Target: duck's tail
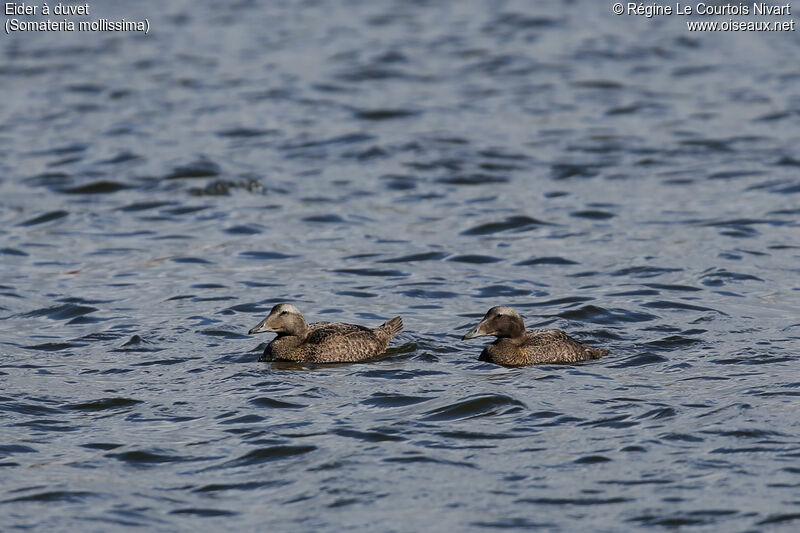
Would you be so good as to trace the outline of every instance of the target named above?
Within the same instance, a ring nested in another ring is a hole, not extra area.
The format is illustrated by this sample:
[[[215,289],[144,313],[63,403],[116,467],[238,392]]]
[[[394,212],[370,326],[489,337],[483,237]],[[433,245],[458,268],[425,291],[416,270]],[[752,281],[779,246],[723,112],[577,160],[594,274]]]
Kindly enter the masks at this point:
[[[403,322],[401,317],[397,316],[389,320],[380,326],[379,327],[387,336],[390,340],[403,329]]]

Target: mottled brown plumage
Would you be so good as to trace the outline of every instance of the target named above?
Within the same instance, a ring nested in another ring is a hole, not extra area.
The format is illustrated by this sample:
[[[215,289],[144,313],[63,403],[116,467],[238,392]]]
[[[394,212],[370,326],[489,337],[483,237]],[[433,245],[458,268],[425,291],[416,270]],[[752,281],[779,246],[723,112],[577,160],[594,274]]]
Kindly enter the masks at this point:
[[[521,366],[537,364],[573,363],[589,359],[596,359],[609,353],[609,350],[593,348],[576,341],[561,330],[553,329],[536,329],[525,331],[523,320],[517,312],[506,306],[498,306],[490,309],[479,324],[464,336],[462,340],[488,335],[498,337],[495,341],[486,347],[478,359],[506,366]]]
[[[403,325],[401,317],[396,317],[375,328],[369,328],[357,325],[341,323],[321,322],[306,324],[304,317],[294,305],[284,303],[274,306],[268,316],[248,332],[252,334],[270,331],[275,332],[279,335],[269,343],[259,361],[268,361],[281,360],[303,362],[354,362],[366,360],[382,354],[386,349],[391,339],[402,330]]]

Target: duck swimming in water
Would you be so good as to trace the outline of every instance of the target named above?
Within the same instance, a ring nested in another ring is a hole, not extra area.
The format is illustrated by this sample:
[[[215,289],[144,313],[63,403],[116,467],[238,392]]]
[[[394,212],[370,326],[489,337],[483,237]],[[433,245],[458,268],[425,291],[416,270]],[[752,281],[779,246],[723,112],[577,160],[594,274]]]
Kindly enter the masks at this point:
[[[572,363],[590,359],[596,359],[609,353],[609,349],[597,349],[583,344],[575,340],[562,331],[555,329],[535,329],[526,331],[521,317],[512,307],[496,306],[489,310],[479,324],[464,336],[462,340],[470,339],[481,336],[494,336],[498,339],[487,346],[480,355],[479,360],[506,366],[521,366],[537,364]]]
[[[271,331],[279,335],[269,343],[258,362],[280,360],[302,362],[356,362],[376,357],[385,351],[390,341],[403,327],[402,319],[398,316],[391,319],[382,325],[372,329],[362,326],[343,323],[319,322],[308,324],[299,310],[291,304],[283,303],[274,306],[267,317],[248,332],[253,334]]]

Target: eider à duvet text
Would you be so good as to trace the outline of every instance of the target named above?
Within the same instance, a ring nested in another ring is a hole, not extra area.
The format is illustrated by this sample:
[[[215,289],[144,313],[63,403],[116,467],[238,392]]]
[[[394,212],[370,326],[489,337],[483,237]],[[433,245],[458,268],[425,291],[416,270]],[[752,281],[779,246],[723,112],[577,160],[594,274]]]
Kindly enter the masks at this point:
[[[270,342],[259,359],[260,362],[280,360],[302,362],[356,362],[371,359],[383,353],[387,348],[390,340],[403,329],[402,319],[398,316],[375,328],[343,323],[319,322],[308,324],[299,310],[291,304],[283,303],[274,306],[267,317],[248,332],[253,334],[271,331],[277,333],[277,337]]]
[[[489,310],[479,324],[464,336],[462,340],[470,339],[481,336],[494,336],[498,338],[486,347],[480,355],[479,360],[506,366],[519,366],[554,363],[573,363],[590,359],[596,359],[609,353],[608,349],[594,348],[581,343],[570,337],[563,331],[555,329],[533,329],[526,332],[522,317],[511,307],[497,305]]]

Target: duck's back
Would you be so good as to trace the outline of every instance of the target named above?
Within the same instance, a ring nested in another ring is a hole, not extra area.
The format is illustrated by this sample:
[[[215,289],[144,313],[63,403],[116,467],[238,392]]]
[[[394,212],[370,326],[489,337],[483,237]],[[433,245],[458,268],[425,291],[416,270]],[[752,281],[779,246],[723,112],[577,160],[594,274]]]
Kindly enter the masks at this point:
[[[379,355],[385,351],[392,337],[402,329],[402,320],[397,317],[376,328],[368,328],[363,326],[343,323],[319,322],[309,324],[305,339],[300,342],[298,337],[279,337],[272,341],[265,352],[265,360],[273,360],[277,359],[307,362],[355,362],[365,360]]]
[[[481,359],[508,366],[520,366],[536,364],[561,363],[573,363],[590,359],[596,359],[610,352],[606,349],[599,349],[588,346],[577,341],[561,330],[553,329],[535,329],[526,331],[525,341],[518,344],[506,338],[502,338],[489,345],[481,356]]]

